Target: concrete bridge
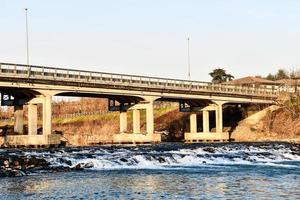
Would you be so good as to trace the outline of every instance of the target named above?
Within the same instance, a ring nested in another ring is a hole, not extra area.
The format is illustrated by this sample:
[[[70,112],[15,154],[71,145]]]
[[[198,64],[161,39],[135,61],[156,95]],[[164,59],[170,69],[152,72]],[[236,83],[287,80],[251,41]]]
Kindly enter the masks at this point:
[[[185,140],[189,142],[207,140],[214,140],[223,141],[228,140],[228,133],[223,131],[223,106],[226,104],[272,104],[279,94],[279,89],[275,88],[271,89],[260,87],[244,87],[221,84],[214,84],[206,82],[192,81],[162,78],[97,72],[66,69],[40,66],[31,66],[19,64],[5,63],[0,63],[0,80],[1,106],[14,106],[15,113],[14,132],[19,134],[12,136],[6,136],[6,143],[13,145],[44,145],[55,144],[59,142],[59,136],[52,133],[51,123],[52,117],[52,96],[59,96],[93,97],[106,98],[109,100],[109,110],[119,112],[120,114],[120,133],[115,135],[113,139],[114,143],[156,142],[160,142],[161,138],[160,134],[155,133],[154,127],[153,104],[156,101],[169,101],[178,102],[180,111],[190,113],[190,131],[185,134]],[[37,127],[37,105],[42,104],[42,134],[38,134]],[[127,127],[127,110],[133,110],[133,132],[128,134]],[[141,132],[140,125],[140,110],[146,110],[146,132]],[[203,132],[197,132],[197,112],[203,112]],[[23,105],[28,106],[28,132],[23,131],[24,124],[23,116],[24,114]],[[215,112],[215,132],[211,132],[211,127],[209,127],[209,112]]]

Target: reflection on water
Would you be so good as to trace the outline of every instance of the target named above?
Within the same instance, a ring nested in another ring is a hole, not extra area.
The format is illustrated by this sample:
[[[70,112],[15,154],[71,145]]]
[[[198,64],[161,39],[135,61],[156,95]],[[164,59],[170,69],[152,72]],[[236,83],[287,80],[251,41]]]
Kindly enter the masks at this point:
[[[66,165],[66,160],[71,162],[73,166],[82,163],[91,163],[92,167],[83,171],[76,171],[61,173],[37,172],[33,175],[24,177],[0,178],[0,199],[14,200],[19,199],[140,199],[216,199],[220,198],[231,199],[300,199],[300,155],[299,146],[295,146],[280,144],[265,144],[261,145],[243,144],[210,145],[208,150],[207,145],[179,145],[163,145],[147,147],[138,147],[130,148],[116,147],[112,148],[94,147],[79,149],[38,150],[23,150],[17,151],[1,150],[0,153],[14,154],[24,156],[34,156],[46,159],[54,165]]]
[[[41,174],[43,175],[15,178],[7,178],[1,179],[0,186],[0,199],[18,199],[22,198],[29,199],[99,199],[103,198],[108,199],[126,199],[130,198],[135,199],[196,199],[200,198],[209,199],[223,198],[238,199],[278,199],[283,198],[296,199],[300,199],[300,174],[299,170],[284,170],[280,168],[244,166],[241,165],[230,168],[225,167],[199,168],[168,170],[125,170],[97,171],[91,170],[67,173]]]
[[[8,190],[11,192],[22,192],[29,193],[38,191],[42,190],[46,190],[49,188],[51,188],[51,185],[54,184],[50,181],[46,181],[44,182],[40,180],[37,180],[33,181],[33,179],[29,179],[23,178],[25,179],[17,178],[12,178],[16,181],[12,182],[8,182]]]

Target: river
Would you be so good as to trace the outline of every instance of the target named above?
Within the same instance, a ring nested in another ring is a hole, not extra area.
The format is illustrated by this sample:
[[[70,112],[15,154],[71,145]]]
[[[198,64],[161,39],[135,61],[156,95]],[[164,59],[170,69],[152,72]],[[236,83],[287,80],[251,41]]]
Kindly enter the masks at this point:
[[[104,147],[66,148],[47,150],[31,150],[27,149],[17,150],[0,150],[0,154],[10,154],[26,156],[34,156],[46,159],[53,166],[63,166],[68,167],[81,166],[82,170],[55,173],[39,169],[25,176],[0,178],[0,199],[136,199],[300,199],[300,146],[281,143],[241,143],[219,144],[185,144],[171,143],[148,146],[126,147]]]

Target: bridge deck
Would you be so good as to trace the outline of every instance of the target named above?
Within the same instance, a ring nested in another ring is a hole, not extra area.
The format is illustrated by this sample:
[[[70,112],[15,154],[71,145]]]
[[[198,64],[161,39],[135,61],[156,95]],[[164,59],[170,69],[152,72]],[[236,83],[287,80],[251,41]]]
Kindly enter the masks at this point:
[[[161,92],[168,91],[168,92],[196,94],[209,93],[216,95],[235,96],[239,96],[263,99],[273,99],[277,97],[279,93],[279,90],[275,88],[272,89],[263,87],[246,87],[222,84],[214,84],[209,82],[191,81],[175,79],[140,76],[139,76],[98,72],[75,70],[37,66],[31,66],[19,64],[5,63],[0,63],[0,81],[19,82],[17,81],[32,83],[40,83],[52,85],[66,85],[90,87],[97,87],[120,88],[130,90],[143,90]]]

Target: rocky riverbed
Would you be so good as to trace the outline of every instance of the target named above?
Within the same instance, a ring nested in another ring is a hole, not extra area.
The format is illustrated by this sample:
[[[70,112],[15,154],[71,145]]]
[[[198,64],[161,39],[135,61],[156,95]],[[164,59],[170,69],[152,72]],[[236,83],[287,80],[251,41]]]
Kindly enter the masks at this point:
[[[93,167],[92,164],[80,164],[80,163],[74,166],[70,166],[73,164],[71,162],[63,159],[60,161],[66,165],[54,166],[51,163],[44,158],[41,158],[37,156],[29,155],[31,156],[19,155],[12,155],[9,153],[2,153],[0,156],[0,177],[16,177],[21,176],[32,175],[37,173],[48,172],[65,172],[75,170],[81,170],[85,168],[88,168]]]
[[[287,143],[235,143],[213,144],[193,144],[168,143],[148,146],[115,147],[102,146],[75,148],[37,149],[0,149],[0,177],[8,177],[32,175],[42,173],[65,172],[87,169],[98,170],[142,169],[167,169],[206,166],[229,165],[269,166],[286,167],[298,169],[300,160],[300,145],[295,145]]]

